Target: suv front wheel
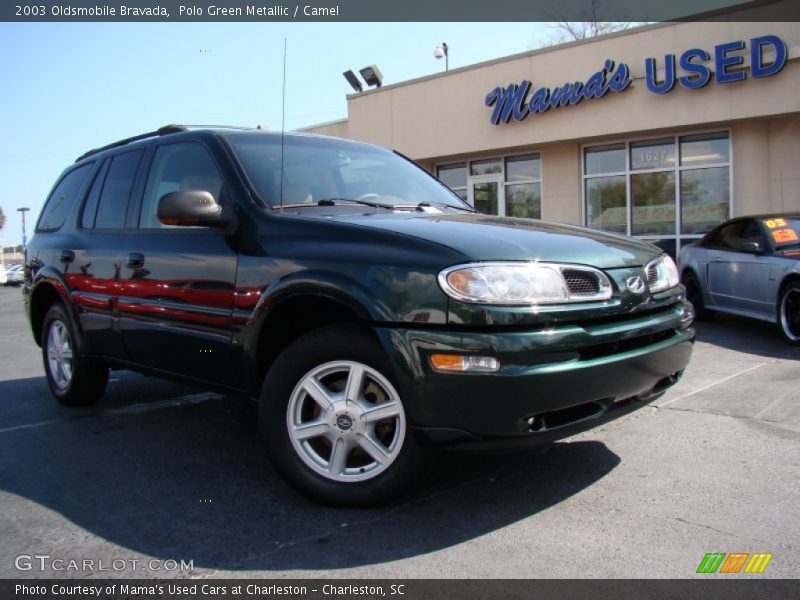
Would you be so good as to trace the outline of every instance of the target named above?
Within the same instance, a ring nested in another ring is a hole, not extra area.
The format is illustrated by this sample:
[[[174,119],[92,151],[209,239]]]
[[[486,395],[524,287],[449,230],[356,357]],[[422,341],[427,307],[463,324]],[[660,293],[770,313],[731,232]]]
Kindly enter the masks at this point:
[[[46,377],[51,391],[61,404],[68,406],[85,406],[93,404],[103,396],[108,382],[109,370],[106,365],[88,362],[81,354],[76,342],[75,333],[63,306],[55,303],[47,313],[43,322],[41,344]]]
[[[306,334],[294,341],[276,360],[265,379],[260,400],[260,424],[270,456],[276,468],[293,486],[325,503],[342,506],[363,506],[383,502],[401,493],[408,488],[416,475],[419,451],[411,433],[403,401],[390,378],[390,369],[383,349],[371,335],[354,327],[332,326]]]

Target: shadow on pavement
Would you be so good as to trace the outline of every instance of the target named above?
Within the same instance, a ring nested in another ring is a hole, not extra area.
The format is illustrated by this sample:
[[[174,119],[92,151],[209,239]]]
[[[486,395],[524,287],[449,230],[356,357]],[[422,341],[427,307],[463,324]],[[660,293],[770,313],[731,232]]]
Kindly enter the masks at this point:
[[[775,324],[739,316],[717,313],[713,319],[708,321],[696,322],[697,340],[734,351],[774,358],[800,360],[800,347],[794,347],[785,342],[779,334]]]
[[[297,494],[279,478],[265,456],[256,430],[254,406],[247,401],[223,398],[144,413],[73,418],[0,435],[0,488],[51,509],[92,535],[137,552],[159,558],[193,560],[195,568],[251,570],[332,569],[380,563],[428,553],[485,535],[549,508],[593,484],[615,468],[620,459],[602,443],[589,441],[556,444],[546,450],[506,456],[440,454],[430,473],[422,477],[416,490],[395,505],[370,510],[344,510],[317,506]],[[31,536],[20,532],[3,542],[7,549],[16,552],[30,551]]]

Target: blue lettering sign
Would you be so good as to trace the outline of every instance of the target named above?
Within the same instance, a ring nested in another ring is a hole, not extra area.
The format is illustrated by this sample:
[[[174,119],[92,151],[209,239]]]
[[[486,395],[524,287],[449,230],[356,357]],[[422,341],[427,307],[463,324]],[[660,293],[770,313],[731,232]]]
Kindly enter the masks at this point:
[[[532,113],[542,113],[549,109],[548,108],[549,90],[546,88],[539,88],[532,96],[528,104],[529,111]]]
[[[614,61],[606,60],[603,68],[590,76],[585,83],[578,81],[554,88],[540,87],[527,99],[532,84],[525,79],[519,84],[509,84],[506,88],[496,87],[485,97],[485,107],[493,107],[489,123],[496,125],[509,122],[512,118],[517,121],[522,121],[533,113],[544,113],[551,109],[579,104],[582,100],[600,98],[604,96],[610,91],[618,93],[628,88],[632,80],[628,66],[621,62],[614,71]]]
[[[676,81],[675,74],[675,56],[671,54],[665,55],[665,74],[663,83],[658,83],[656,79],[657,66],[655,58],[647,58],[645,62],[645,69],[646,73],[645,77],[648,90],[654,93],[661,94],[667,93],[673,89]]]
[[[494,105],[494,109],[491,116],[490,120],[492,124],[497,125],[501,122],[508,123],[512,115],[516,121],[524,120],[528,113],[528,108],[525,104],[525,99],[531,84],[526,79],[518,85],[510,84],[505,89],[498,87],[491,91],[486,97],[485,102],[485,106],[490,107]]]
[[[615,92],[621,92],[628,88],[632,81],[630,76],[629,67],[624,63],[620,63],[620,64],[614,74],[613,74],[609,83],[609,88]]]
[[[784,67],[787,57],[787,51],[786,44],[776,36],[772,35],[767,35],[751,39],[751,73],[753,78],[758,78],[773,75],[780,71]],[[764,65],[762,49],[770,44],[775,50],[776,55],[774,61],[768,65]]]
[[[599,99],[611,92],[621,93],[631,85],[632,79],[628,65],[624,63],[615,64],[613,60],[606,60],[603,67],[582,82],[565,83],[559,87],[539,87],[529,95],[533,89],[530,81],[524,80],[517,84],[494,88],[485,98],[485,106],[493,108],[490,120],[491,124],[508,123],[512,118],[516,121],[522,121],[533,113],[544,113],[552,109],[576,105],[584,100]],[[734,69],[744,63],[743,55],[735,53],[745,48],[745,41],[738,40],[715,46],[711,66],[712,56],[706,51],[697,47],[682,53],[678,62],[674,54],[665,54],[664,59],[664,74],[662,82],[658,80],[658,64],[655,57],[645,59],[645,83],[648,90],[656,94],[665,94],[673,90],[677,82],[687,89],[700,89],[710,82],[713,70],[715,81],[719,84],[747,80],[746,69]],[[781,71],[787,62],[788,53],[786,43],[772,34],[750,39],[750,73],[754,79],[773,75]],[[770,48],[774,51],[774,60],[765,64],[764,52]]]
[[[715,46],[715,60],[716,66],[715,79],[717,84],[727,83],[746,79],[746,74],[744,71],[728,72],[729,67],[742,64],[744,60],[741,55],[728,56],[729,51],[730,52],[744,49],[744,41],[735,41]]]
[[[696,60],[703,62],[710,60],[709,54],[705,51],[701,49],[691,49],[682,54],[680,60],[680,67],[685,73],[696,76],[692,77],[685,75],[678,78],[682,86],[691,89],[698,89],[704,87],[710,80],[711,76],[711,72],[709,68],[702,64],[698,64],[691,61]]]
[[[677,77],[675,56],[671,54],[665,56],[663,83],[657,80],[657,63],[655,58],[647,58],[645,62],[645,79],[648,90],[661,95],[672,90],[678,81],[684,88],[695,89],[702,88],[710,82],[713,70],[716,84],[747,80],[747,69],[731,70],[744,64],[744,57],[736,52],[745,49],[745,41],[738,40],[714,46],[713,65],[707,64],[713,59],[706,50],[696,48],[685,51],[680,57],[679,66],[683,74]],[[773,35],[764,35],[750,40],[750,73],[753,78],[765,77],[776,74],[785,66],[787,59],[787,46],[781,39]],[[775,57],[769,64],[765,63],[764,50],[771,47],[774,51]]]

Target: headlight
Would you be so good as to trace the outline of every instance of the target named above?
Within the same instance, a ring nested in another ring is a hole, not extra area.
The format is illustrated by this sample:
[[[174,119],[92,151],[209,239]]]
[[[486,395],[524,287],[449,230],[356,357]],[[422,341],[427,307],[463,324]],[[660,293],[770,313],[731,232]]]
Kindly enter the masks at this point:
[[[506,305],[528,305],[551,304],[607,300],[614,294],[610,282],[604,273],[590,267],[553,263],[484,263],[455,266],[444,270],[438,276],[439,283],[445,293],[454,298],[465,302]]]
[[[646,266],[646,270],[649,288],[651,292],[655,293],[671,289],[679,284],[679,275],[677,267],[671,257],[664,255],[653,261]]]

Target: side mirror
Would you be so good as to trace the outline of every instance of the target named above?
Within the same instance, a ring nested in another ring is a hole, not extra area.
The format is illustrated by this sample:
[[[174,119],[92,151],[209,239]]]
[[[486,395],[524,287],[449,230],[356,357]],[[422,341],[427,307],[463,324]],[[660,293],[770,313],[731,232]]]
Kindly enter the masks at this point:
[[[227,226],[229,220],[222,206],[218,204],[209,192],[201,190],[182,190],[165,194],[158,200],[157,215],[160,222],[166,225],[183,226],[196,226],[223,227]]]
[[[753,254],[762,254],[763,250],[759,242],[745,242],[739,248],[741,252]]]

